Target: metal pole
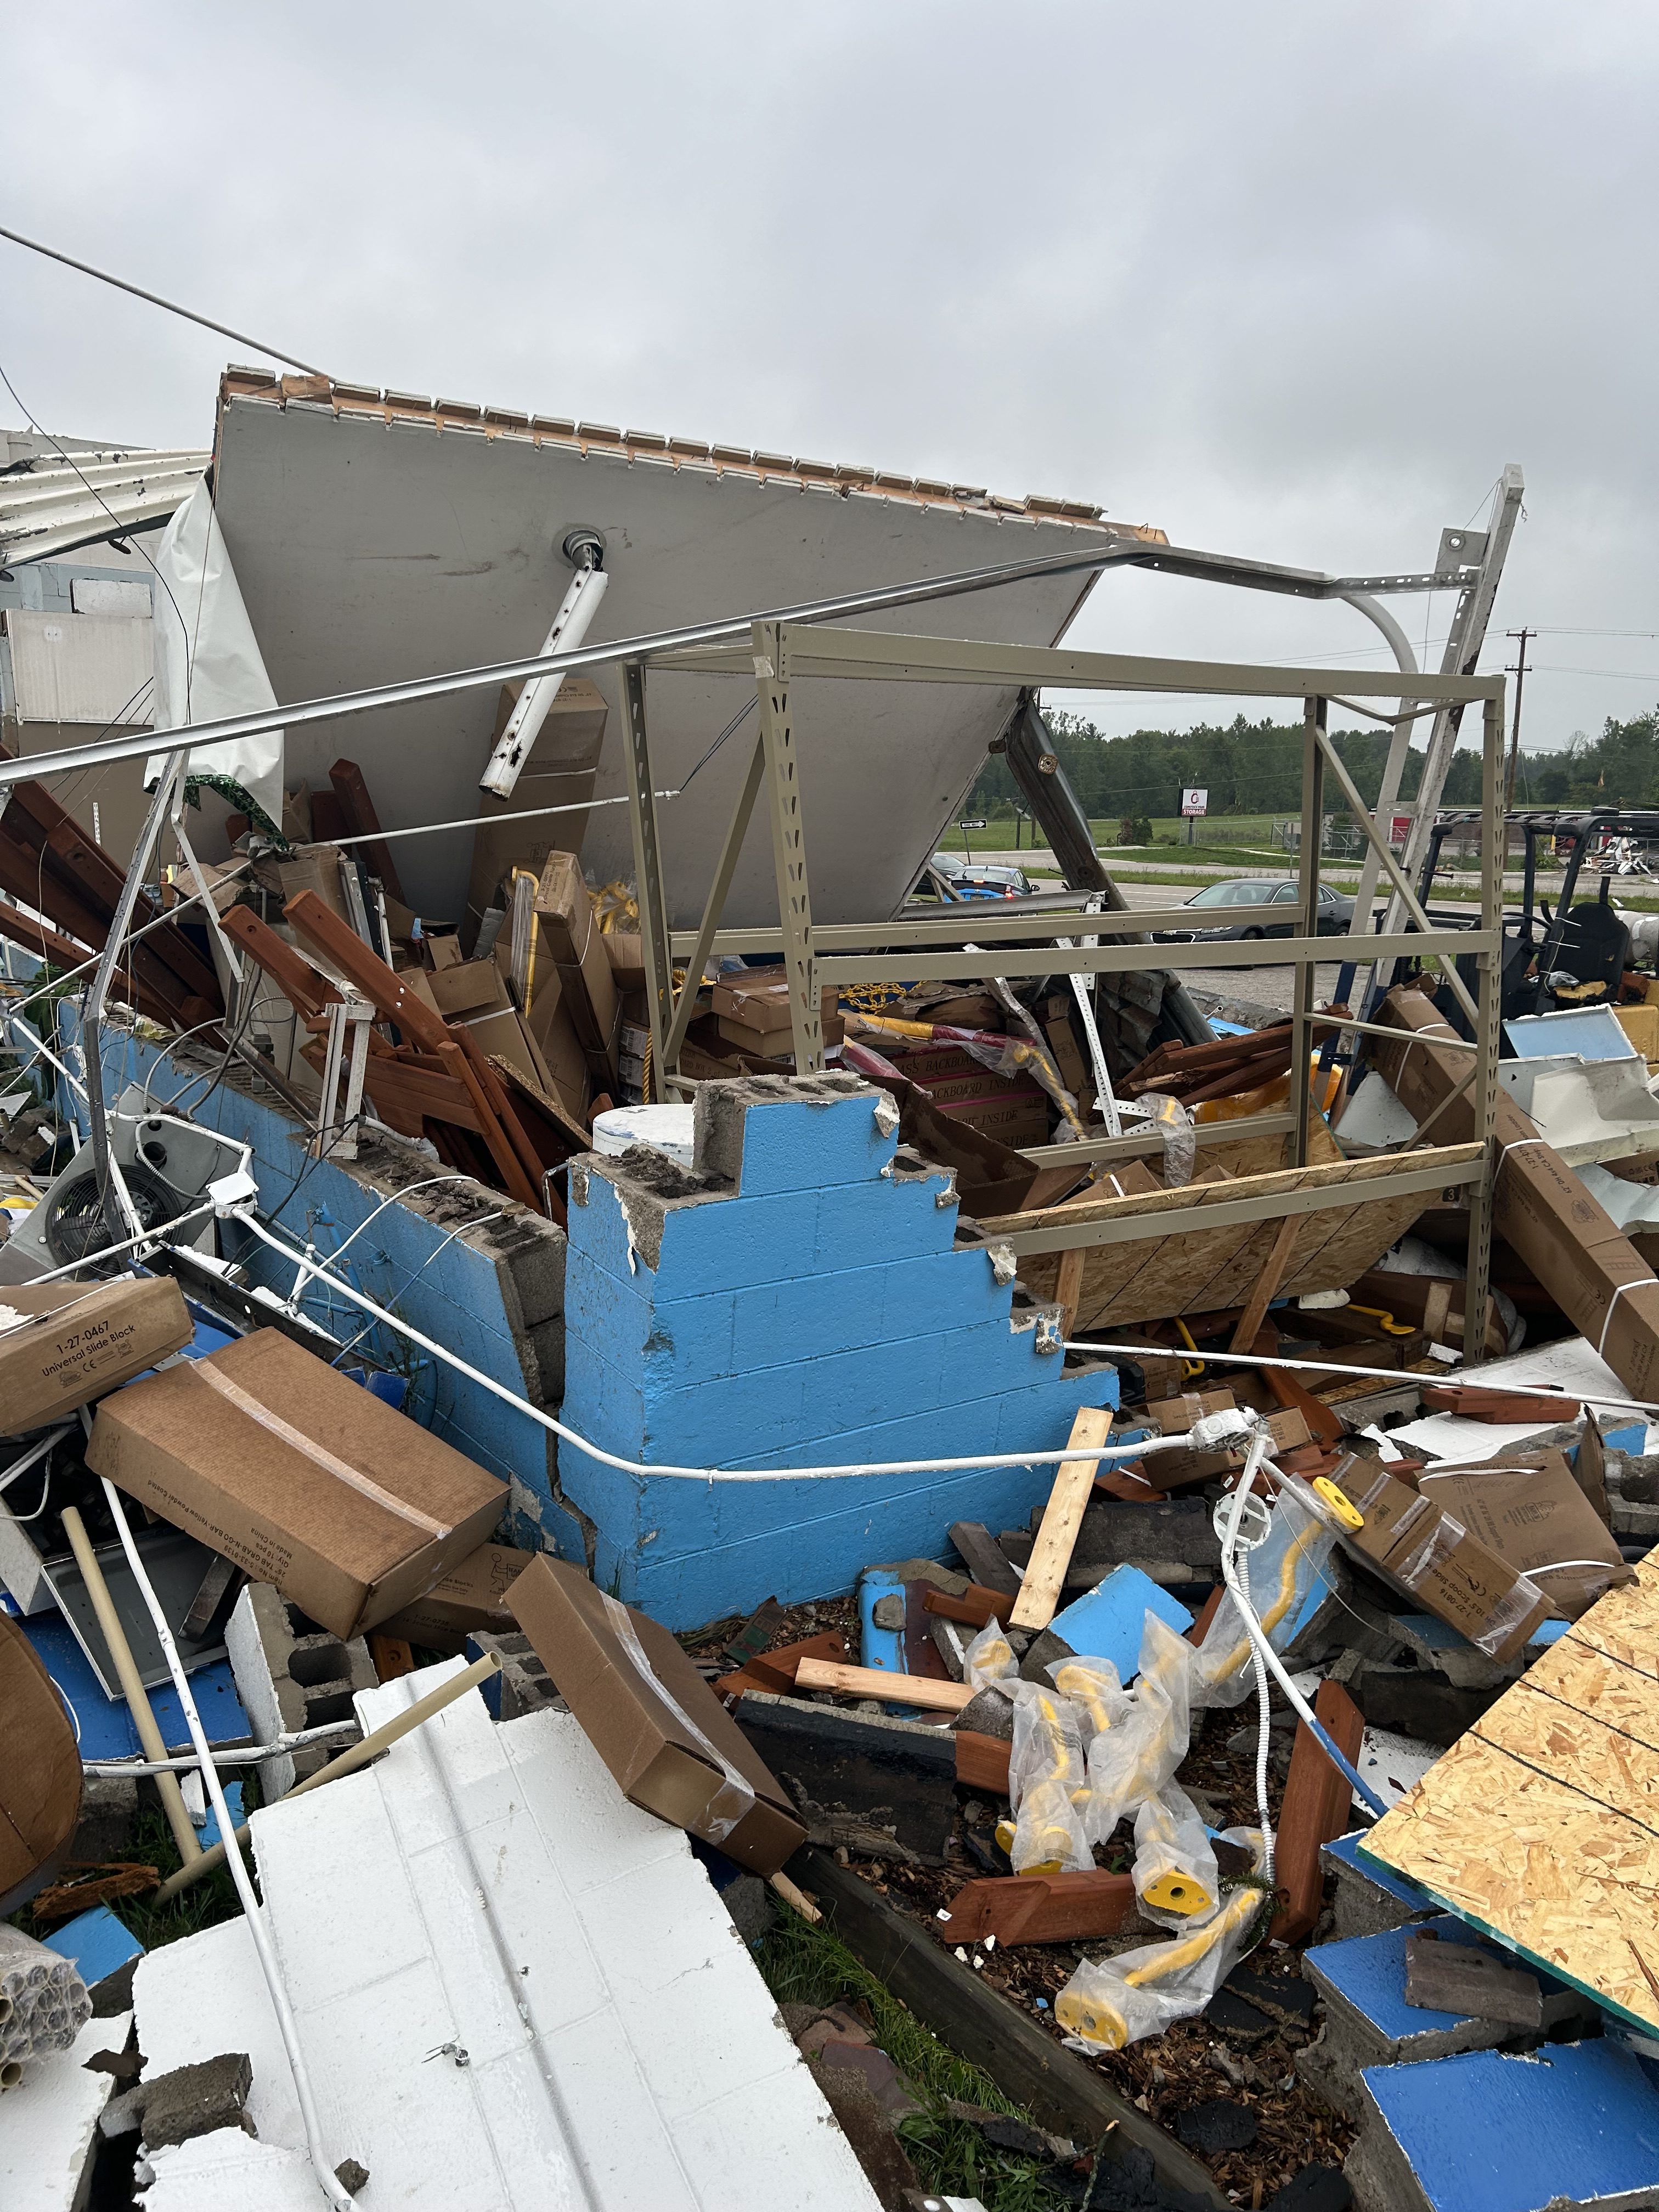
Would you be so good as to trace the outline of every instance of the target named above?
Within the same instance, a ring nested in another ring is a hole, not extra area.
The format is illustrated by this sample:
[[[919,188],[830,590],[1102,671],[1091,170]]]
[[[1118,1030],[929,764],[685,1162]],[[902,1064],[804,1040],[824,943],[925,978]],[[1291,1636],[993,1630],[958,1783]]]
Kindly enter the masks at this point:
[[[1497,1166],[1496,1121],[1502,963],[1501,935],[1496,949],[1477,955],[1477,1042],[1474,1101],[1474,1137],[1484,1147],[1483,1174],[1471,1188],[1463,1345],[1465,1364],[1478,1364],[1485,1358],[1486,1322],[1491,1282],[1491,1247]],[[1482,800],[1482,931],[1501,933],[1504,865],[1500,805],[1504,758],[1504,704],[1501,698],[1485,702]]]
[[[744,784],[727,830],[681,992],[665,1042],[661,1069],[665,1079],[677,1070],[680,1050],[695,1008],[702,978],[719,925],[765,770],[766,760],[764,738],[757,736]]]
[[[1517,662],[1505,671],[1516,674],[1512,733],[1504,787],[1504,808],[1505,817],[1515,805],[1515,791],[1517,775],[1524,676],[1529,670],[1526,659],[1528,643],[1537,633],[1524,627],[1517,631],[1510,631],[1505,635],[1519,641]]]
[[[1324,754],[1322,748],[1328,717],[1328,702],[1322,697],[1310,697],[1305,702],[1301,843],[1301,936],[1315,940],[1319,908],[1320,847],[1322,839]],[[1315,961],[1311,954],[1297,962],[1290,1076],[1295,1092],[1294,1166],[1306,1167],[1310,1151],[1312,1072],[1309,1040],[1315,988]]]
[[[644,671],[638,660],[629,660],[623,670],[626,725],[624,754],[629,788],[630,814],[654,1080],[652,1085],[660,1098],[665,1070],[665,1045],[672,1015],[672,967],[646,720]]]
[[[789,709],[787,635],[781,623],[757,623],[752,633],[762,735],[769,798],[775,866],[790,1001],[796,1074],[821,1072],[823,1066],[822,1008],[814,945],[798,771]]]

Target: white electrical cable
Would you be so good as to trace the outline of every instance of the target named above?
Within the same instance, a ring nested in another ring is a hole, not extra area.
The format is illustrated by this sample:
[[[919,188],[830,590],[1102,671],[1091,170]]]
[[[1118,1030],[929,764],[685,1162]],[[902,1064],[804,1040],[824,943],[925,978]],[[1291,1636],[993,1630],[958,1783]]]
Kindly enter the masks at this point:
[[[208,1740],[168,1623],[137,1548],[118,1490],[105,1478],[102,1486],[128,1564],[148,1609],[181,1705],[197,1754],[196,1762],[219,1823],[220,1836],[271,2001],[293,2077],[310,2156],[319,2185],[336,2212],[355,2212],[356,2200],[327,2163],[313,2086],[300,2042],[298,2027],[245,1861]]]
[[[739,1471],[639,1462],[608,1451],[487,1375],[332,1273],[281,1241],[254,1218],[250,1207],[233,1206],[226,1212],[287,1261],[312,1269],[311,1279],[319,1279],[410,1341],[599,1463],[636,1477],[683,1479],[708,1482],[762,1482],[950,1472],[1138,1458],[1149,1452],[1189,1448],[1189,1437],[1184,1433],[1105,1448],[1069,1445],[1060,1449],[939,1459]]]
[[[1487,1379],[1480,1367],[1436,1376],[1412,1370],[1373,1368],[1344,1362],[1329,1362],[1225,1352],[1193,1351],[1183,1346],[1167,1347],[1146,1344],[1111,1344],[1066,1340],[1064,1350],[1103,1354],[1140,1363],[1149,1353],[1207,1363],[1316,1373],[1328,1376],[1373,1377],[1402,1386],[1451,1381],[1503,1395],[1535,1398],[1553,1398],[1577,1413],[1585,1403],[1659,1414],[1659,1401],[1644,1401],[1604,1393],[1598,1389],[1575,1393],[1543,1382],[1510,1382]]]
[[[219,1766],[256,1764],[264,1759],[283,1755],[322,1740],[346,1734],[362,1735],[356,1720],[333,1723],[282,1735],[270,1744],[214,1751],[214,1761]],[[193,1756],[147,1761],[137,1759],[82,1761],[84,1772],[118,1775],[138,1775],[184,1771],[197,1772],[200,1762]]]
[[[1236,1483],[1221,1548],[1223,1579],[1248,1624],[1255,1616],[1237,1561],[1237,1547],[1246,1506],[1253,1496],[1255,1475],[1265,1455],[1268,1435],[1265,1422],[1252,1434],[1243,1468]],[[1259,1723],[1256,1767],[1256,1792],[1262,1840],[1262,1873],[1268,1885],[1273,1883],[1276,1846],[1268,1799],[1268,1765],[1270,1745],[1271,1700],[1267,1674],[1259,1644],[1252,1638],[1251,1652],[1257,1687]]]

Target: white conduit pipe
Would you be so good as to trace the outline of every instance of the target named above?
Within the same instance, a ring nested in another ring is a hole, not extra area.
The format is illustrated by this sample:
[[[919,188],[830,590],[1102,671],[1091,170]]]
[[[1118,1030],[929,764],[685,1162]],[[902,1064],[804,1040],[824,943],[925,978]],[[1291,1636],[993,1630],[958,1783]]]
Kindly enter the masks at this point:
[[[1218,1364],[1316,1373],[1328,1376],[1372,1377],[1400,1385],[1432,1383],[1441,1381],[1516,1396],[1556,1399],[1576,1412],[1584,1403],[1659,1414],[1659,1402],[1638,1401],[1592,1389],[1575,1393],[1546,1383],[1486,1380],[1481,1369],[1448,1369],[1443,1377],[1411,1370],[1372,1368],[1345,1362],[1330,1363],[1281,1357],[1193,1350],[1184,1346],[1165,1347],[1146,1344],[1111,1344],[1066,1340],[1064,1349],[1112,1356],[1139,1363],[1148,1354]]]
[[[1249,1628],[1255,1620],[1246,1583],[1237,1566],[1237,1547],[1246,1503],[1253,1494],[1255,1473],[1264,1459],[1268,1434],[1265,1424],[1257,1427],[1251,1437],[1243,1472],[1236,1484],[1220,1551],[1223,1578]],[[1270,1741],[1271,1700],[1267,1673],[1262,1659],[1261,1642],[1253,1634],[1251,1655],[1257,1686],[1259,1724],[1255,1775],[1257,1802],[1262,1838],[1262,1874],[1270,1887],[1273,1879],[1276,1844],[1271,1817],[1267,1781]]]
[[[281,1736],[270,1744],[218,1749],[212,1753],[218,1766],[255,1764],[270,1758],[283,1755],[327,1738],[349,1734],[356,1737],[361,1734],[355,1720],[334,1723]],[[84,1772],[118,1775],[136,1775],[197,1770],[199,1763],[194,1756],[148,1761],[136,1759],[82,1761]]]
[[[1187,1448],[1190,1440],[1185,1433],[1111,1447],[1080,1447],[938,1459],[741,1471],[638,1462],[606,1450],[479,1370],[276,1237],[243,1207],[231,1207],[227,1212],[285,1260],[306,1267],[341,1295],[468,1379],[598,1462],[635,1477],[684,1479],[708,1482],[763,1482],[945,1472],[1138,1458],[1153,1451]]]
[[[227,1858],[269,1992],[293,2076],[312,2163],[323,2193],[337,2212],[355,2212],[356,2201],[327,2163],[312,2083],[301,2046],[297,2026],[254,1890],[235,1835],[235,1829],[202,1722],[167,1620],[135,1545],[119,1493],[106,1478],[102,1485],[129,1565],[151,1617],[196,1749],[197,1764],[216,1816]]]

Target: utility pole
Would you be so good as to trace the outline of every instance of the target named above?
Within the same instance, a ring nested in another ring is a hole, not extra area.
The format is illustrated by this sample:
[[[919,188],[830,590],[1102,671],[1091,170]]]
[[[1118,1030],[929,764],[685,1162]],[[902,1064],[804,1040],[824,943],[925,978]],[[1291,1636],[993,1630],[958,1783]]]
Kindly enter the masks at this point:
[[[1504,790],[1504,814],[1513,810],[1517,775],[1523,682],[1529,667],[1526,659],[1528,644],[1538,633],[1531,629],[1507,631],[1506,636],[1519,641],[1516,664],[1506,665],[1505,672],[1516,674],[1516,681],[1511,737]]]

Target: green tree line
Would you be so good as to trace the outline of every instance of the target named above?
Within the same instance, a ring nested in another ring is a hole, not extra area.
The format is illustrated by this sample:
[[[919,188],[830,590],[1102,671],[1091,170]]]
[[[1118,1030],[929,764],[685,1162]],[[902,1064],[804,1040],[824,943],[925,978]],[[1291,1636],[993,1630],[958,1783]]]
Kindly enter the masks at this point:
[[[1206,787],[1210,814],[1296,813],[1301,805],[1303,734],[1301,723],[1250,722],[1242,713],[1230,726],[1203,726],[1183,732],[1144,730],[1110,738],[1079,716],[1052,710],[1044,714],[1057,754],[1091,818],[1174,815],[1184,786]],[[1599,738],[1577,733],[1561,751],[1523,753],[1516,801],[1522,806],[1659,805],[1659,708],[1626,722],[1608,719]],[[1365,799],[1375,803],[1390,735],[1380,728],[1334,732],[1335,748]],[[965,805],[968,815],[1010,816],[1019,793],[1004,757],[988,757]],[[1481,763],[1478,747],[1465,742],[1455,757],[1442,802],[1450,807],[1479,803]],[[1415,746],[1408,756],[1401,797],[1407,801],[1417,795],[1424,757]]]

